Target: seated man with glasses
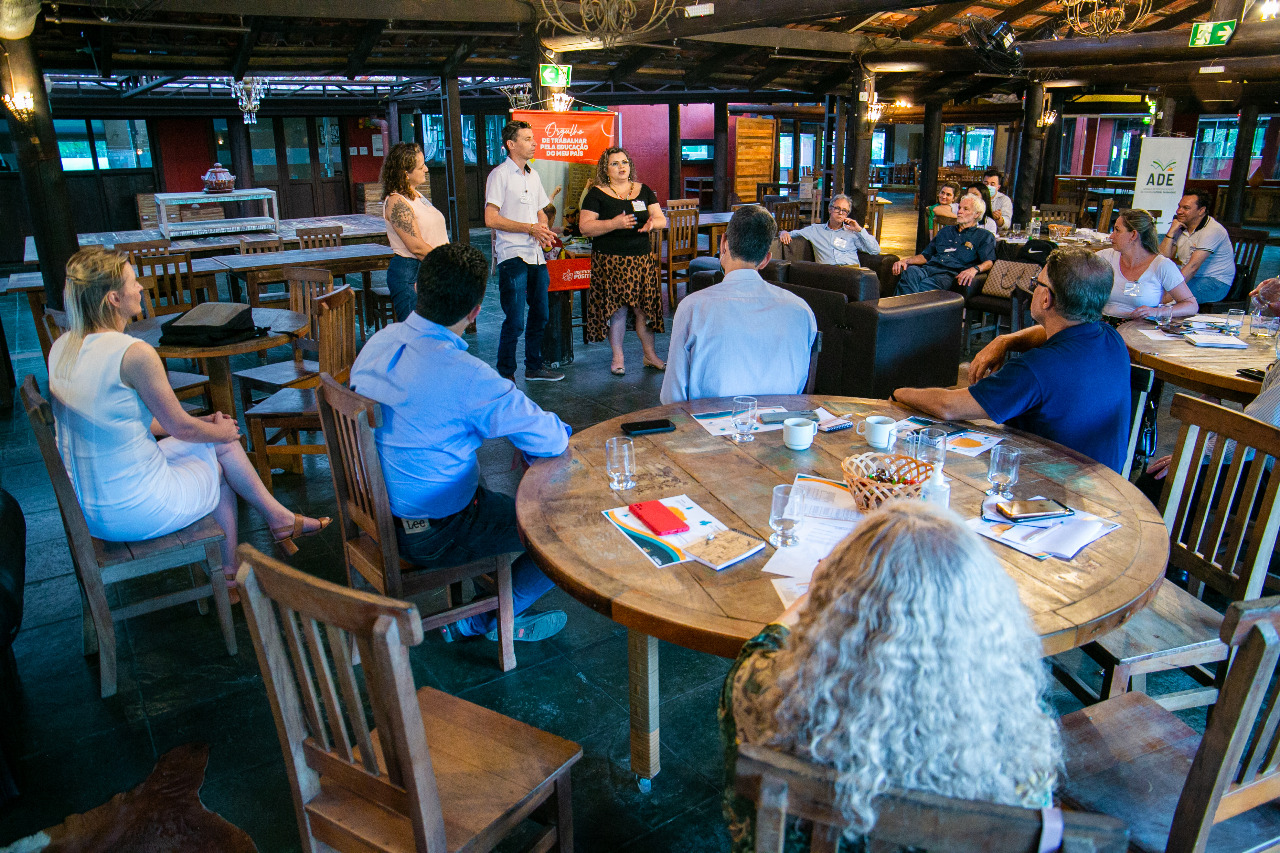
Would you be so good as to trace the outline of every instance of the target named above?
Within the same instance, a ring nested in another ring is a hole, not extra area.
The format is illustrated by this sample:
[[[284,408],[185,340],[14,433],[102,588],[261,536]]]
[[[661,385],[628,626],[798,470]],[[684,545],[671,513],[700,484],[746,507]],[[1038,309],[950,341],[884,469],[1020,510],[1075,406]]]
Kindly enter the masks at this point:
[[[881,250],[877,239],[852,216],[854,200],[844,193],[834,196],[829,206],[829,220],[825,223],[816,223],[791,232],[779,231],[778,238],[783,245],[790,245],[793,236],[803,237],[812,245],[816,262],[824,264],[860,266],[858,251],[878,256]]]
[[[945,421],[987,418],[1062,444],[1119,472],[1123,467],[1130,426],[1130,363],[1127,349],[1117,331],[1099,320],[1112,288],[1111,265],[1082,247],[1065,247],[1054,250],[1036,277],[1030,312],[1038,325],[996,338],[971,361],[968,388],[898,389],[890,398]],[[1009,353],[1022,353],[1020,358],[1005,361]]]

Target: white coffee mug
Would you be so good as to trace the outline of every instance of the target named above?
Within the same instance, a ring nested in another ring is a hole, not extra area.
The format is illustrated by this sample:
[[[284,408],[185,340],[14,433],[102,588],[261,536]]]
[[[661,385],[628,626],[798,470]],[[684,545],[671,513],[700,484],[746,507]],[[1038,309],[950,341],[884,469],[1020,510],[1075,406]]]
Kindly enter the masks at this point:
[[[817,423],[807,418],[788,418],[783,423],[783,442],[790,449],[798,451],[808,449],[812,444],[816,435]]]
[[[872,416],[867,418],[857,426],[857,433],[866,437],[868,444],[877,449],[882,450],[887,449],[892,442],[895,434],[894,426],[896,422],[894,418],[883,416]]]

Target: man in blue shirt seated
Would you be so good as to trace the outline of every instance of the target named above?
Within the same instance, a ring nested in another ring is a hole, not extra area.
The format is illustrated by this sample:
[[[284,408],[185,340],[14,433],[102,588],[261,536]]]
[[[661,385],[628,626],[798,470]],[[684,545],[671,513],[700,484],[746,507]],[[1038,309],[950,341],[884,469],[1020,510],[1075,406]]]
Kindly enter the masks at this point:
[[[384,423],[375,435],[397,534],[401,557],[426,570],[447,568],[492,555],[524,551],[517,530],[514,499],[481,486],[476,451],[486,439],[506,437],[529,457],[553,457],[566,451],[570,429],[556,415],[544,411],[485,362],[470,355],[461,334],[480,312],[489,267],[480,250],[449,242],[434,249],[422,261],[417,279],[418,306],[404,322],[390,324],[369,339],[353,365],[350,380],[354,390],[381,403]],[[523,614],[532,603],[554,585],[524,552],[511,565],[516,640],[542,640],[561,630],[567,619],[562,611]],[[492,612],[466,618],[441,629],[447,641],[480,634],[496,641],[496,617]]]
[[[1054,250],[1037,277],[1030,310],[1038,325],[996,339],[972,359],[968,389],[898,389],[891,398],[939,418],[952,421],[988,418],[1057,442],[1120,472],[1128,443],[1130,419],[1130,361],[1120,334],[1099,319],[1112,287],[1111,265],[1083,247],[1065,247]],[[1004,362],[1010,352],[1023,352],[1021,358]]]
[[[776,224],[769,212],[759,205],[744,205],[734,213],[721,240],[720,256],[726,275],[720,283],[688,295],[679,303],[673,320],[665,375],[660,395],[661,403],[728,396],[802,393],[808,377],[810,351],[817,332],[816,318],[805,300],[764,280],[758,271],[770,261],[770,248],[776,235]]]
[[[879,243],[872,234],[852,217],[853,201],[850,196],[842,193],[832,199],[829,206],[829,220],[825,223],[816,223],[791,232],[779,231],[778,238],[783,245],[790,245],[793,236],[804,237],[812,246],[817,263],[860,266],[858,251],[874,255],[881,254]]]
[[[981,198],[967,194],[959,203],[957,224],[943,227],[921,253],[900,260],[893,265],[894,275],[901,275],[896,290],[898,295],[935,290],[947,290],[957,283],[966,288],[978,273],[987,271],[994,265],[996,244],[994,236],[979,225],[986,215],[986,207]]]

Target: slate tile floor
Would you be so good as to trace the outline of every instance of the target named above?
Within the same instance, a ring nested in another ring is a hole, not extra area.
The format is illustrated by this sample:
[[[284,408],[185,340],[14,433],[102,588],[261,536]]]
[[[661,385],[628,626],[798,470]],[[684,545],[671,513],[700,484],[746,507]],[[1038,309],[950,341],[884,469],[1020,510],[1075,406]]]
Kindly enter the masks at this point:
[[[78,596],[56,503],[21,407],[0,420],[0,484],[19,500],[28,524],[26,612],[16,651],[21,690],[0,702],[0,729],[15,746],[10,758],[23,796],[0,809],[0,846],[87,810],[142,781],[165,750],[196,739],[211,743],[212,751],[202,798],[206,805],[250,833],[262,851],[297,851],[299,844],[282,760],[247,627],[237,613],[238,655],[226,656],[214,616],[201,617],[189,606],[135,618],[118,626],[119,694],[105,701],[98,697],[97,666],[81,656]],[[518,646],[519,668],[506,675],[497,670],[495,646],[482,640],[446,645],[433,635],[411,653],[416,684],[436,687],[580,742],[585,755],[574,771],[575,836],[580,851],[715,851],[727,849],[727,839],[718,803],[724,771],[715,718],[718,691],[730,661],[662,644],[662,770],[649,794],[639,792],[629,767],[625,634],[620,627],[554,589],[537,606],[569,611],[569,626],[551,641]],[[609,347],[575,341],[576,358],[562,383],[536,383],[524,390],[579,430],[608,418],[657,404],[662,374],[641,369],[639,344],[633,334],[627,340],[628,373],[623,379],[608,374]],[[332,486],[324,457],[306,457],[303,475],[277,475],[275,484],[284,503],[315,515],[333,513]],[[47,387],[27,308],[11,295],[0,297],[0,305],[19,377],[31,372]],[[336,537],[328,533],[307,540],[292,564],[320,577],[342,579]],[[501,312],[492,280],[471,351],[493,364]],[[493,441],[481,450],[482,468],[491,487],[514,491],[510,444]],[[241,511],[241,539],[269,551],[269,535],[256,513]],[[1056,687],[1048,698],[1059,714],[1079,707],[1073,698]],[[903,204],[885,225],[895,235],[913,225]],[[487,248],[488,238],[477,230],[474,243]],[[1202,729],[1203,713],[1187,719]]]

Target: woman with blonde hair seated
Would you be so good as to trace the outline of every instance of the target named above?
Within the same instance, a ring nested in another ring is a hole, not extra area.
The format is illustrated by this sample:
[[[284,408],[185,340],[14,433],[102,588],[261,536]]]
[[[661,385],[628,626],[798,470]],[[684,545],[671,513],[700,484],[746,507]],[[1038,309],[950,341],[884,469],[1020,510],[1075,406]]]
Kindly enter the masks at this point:
[[[152,346],[123,332],[129,320],[140,313],[143,289],[125,255],[96,247],[79,250],[68,262],[64,301],[70,329],[53,344],[49,358],[49,382],[59,450],[81,504],[91,535],[109,541],[149,540],[177,531],[212,513],[227,537],[222,545],[223,568],[231,585],[236,570],[237,518],[236,494],[242,496],[263,514],[277,543],[288,552],[296,549],[292,539],[321,531],[330,520],[302,517],[283,506],[267,491],[245,453],[236,419],[220,412],[198,418],[186,413],[169,385],[164,364]]]
[[[1040,644],[1014,583],[980,539],[954,515],[921,502],[896,501],[871,514],[817,568],[808,593],[745,645],[724,684],[719,711],[728,773],[725,812],[735,853],[754,850],[754,807],[733,792],[733,775],[738,743],[762,744],[835,769],[836,802],[847,822],[843,851],[876,824],[875,797],[890,788],[1036,808],[1048,807],[1061,759],[1057,724],[1041,702],[1046,682]],[[787,828],[787,853],[809,850],[808,830],[791,820]]]

